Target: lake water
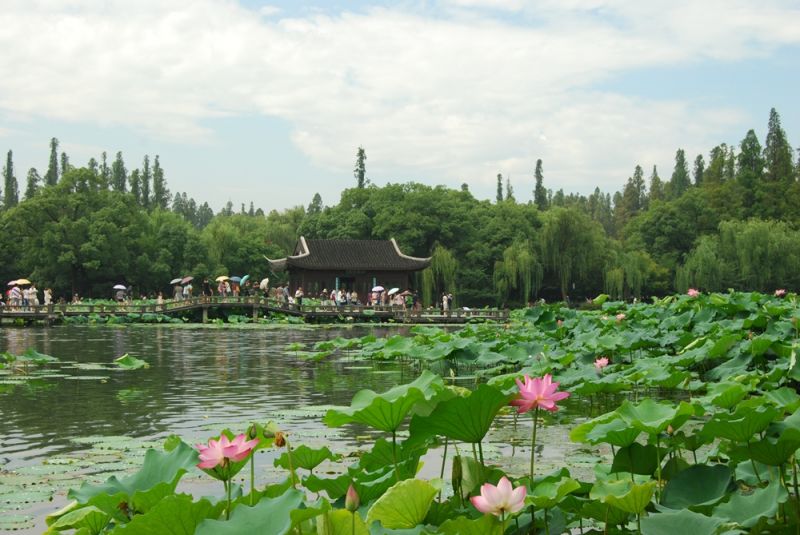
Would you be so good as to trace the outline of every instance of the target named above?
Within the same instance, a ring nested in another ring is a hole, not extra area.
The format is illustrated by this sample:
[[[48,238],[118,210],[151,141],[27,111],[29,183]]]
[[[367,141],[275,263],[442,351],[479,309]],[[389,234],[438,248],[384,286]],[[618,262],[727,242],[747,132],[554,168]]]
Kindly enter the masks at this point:
[[[174,433],[191,442],[204,441],[226,427],[243,432],[249,422],[273,420],[290,433],[290,440],[316,447],[326,445],[344,454],[371,446],[369,432],[362,428],[327,429],[320,421],[328,405],[349,405],[353,394],[364,387],[379,391],[413,380],[419,372],[413,363],[361,361],[346,353],[316,363],[286,348],[297,341],[310,347],[315,342],[340,337],[387,336],[405,332],[402,327],[360,327],[204,328],[144,326],[63,326],[48,328],[0,328],[0,350],[20,354],[30,347],[66,362],[48,368],[45,377],[23,380],[7,373],[0,375],[0,530],[14,529],[16,533],[41,533],[45,516],[66,504],[66,490],[85,480],[99,483],[113,473],[130,472],[140,465],[144,450]],[[529,458],[524,446],[529,438],[529,418],[520,419],[520,431],[513,431],[508,417],[484,451],[507,466],[519,463],[519,473],[524,473]],[[566,427],[552,425],[540,430],[542,464],[558,466],[569,450]],[[271,466],[277,450],[257,456],[258,479],[262,482],[278,480],[286,475]],[[221,492],[221,485],[199,474],[189,474],[182,488],[206,494]],[[146,360],[151,368],[129,371],[109,370],[108,364],[125,353]],[[439,476],[437,453],[429,453],[425,477]],[[598,460],[587,454],[587,467]]]

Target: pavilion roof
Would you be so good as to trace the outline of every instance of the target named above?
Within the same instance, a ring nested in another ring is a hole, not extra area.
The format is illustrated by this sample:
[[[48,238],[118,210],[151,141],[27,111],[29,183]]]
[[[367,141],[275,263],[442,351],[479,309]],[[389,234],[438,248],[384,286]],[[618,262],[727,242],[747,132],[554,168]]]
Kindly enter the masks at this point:
[[[423,269],[429,265],[431,259],[414,257],[403,254],[394,239],[386,240],[368,240],[334,239],[329,240],[307,239],[301,236],[298,241],[293,255],[275,260],[268,259],[272,271],[281,271],[292,268],[312,270],[353,270],[376,271],[415,271]]]

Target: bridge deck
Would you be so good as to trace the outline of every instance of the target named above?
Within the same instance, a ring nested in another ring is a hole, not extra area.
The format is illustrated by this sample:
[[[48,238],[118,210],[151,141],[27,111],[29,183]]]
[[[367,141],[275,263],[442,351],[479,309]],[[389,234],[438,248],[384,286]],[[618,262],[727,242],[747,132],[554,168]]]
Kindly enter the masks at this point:
[[[257,319],[259,313],[281,313],[313,320],[318,318],[349,317],[356,319],[375,319],[408,323],[464,323],[475,320],[504,321],[508,319],[508,311],[499,309],[457,309],[444,313],[437,309],[425,309],[417,311],[409,311],[397,306],[382,306],[370,307],[351,305],[340,306],[332,305],[298,305],[275,300],[249,296],[227,297],[213,296],[209,297],[195,297],[187,300],[167,301],[163,304],[136,304],[132,303],[110,304],[57,304],[22,307],[0,307],[0,318],[35,320],[42,320],[49,323],[60,321],[63,317],[96,315],[101,316],[114,316],[149,313],[170,315],[195,310],[202,310],[204,322],[208,319],[208,309],[235,308],[245,308]]]

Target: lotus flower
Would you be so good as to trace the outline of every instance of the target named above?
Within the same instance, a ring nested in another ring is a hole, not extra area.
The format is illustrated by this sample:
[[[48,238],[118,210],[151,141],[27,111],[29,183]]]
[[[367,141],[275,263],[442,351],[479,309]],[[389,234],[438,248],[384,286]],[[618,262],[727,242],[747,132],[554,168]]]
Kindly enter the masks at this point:
[[[570,396],[569,392],[556,392],[560,383],[553,383],[550,373],[541,378],[531,378],[526,374],[524,378],[526,382],[522,383],[518,378],[516,382],[519,388],[520,398],[510,401],[511,405],[518,407],[518,413],[522,414],[536,408],[540,407],[546,410],[553,412],[558,409],[556,403]]]
[[[598,358],[594,361],[594,365],[597,371],[600,372],[609,364],[609,359],[606,357],[599,357],[601,358]]]
[[[224,433],[219,440],[210,439],[207,446],[198,444],[199,456],[200,462],[197,466],[202,469],[212,469],[223,465],[227,462],[238,462],[244,460],[259,443],[257,439],[247,441],[245,434],[240,434],[231,441]]]
[[[481,486],[480,495],[470,498],[471,502],[476,509],[483,513],[498,516],[515,513],[523,508],[526,495],[526,490],[524,486],[520,486],[514,489],[507,477],[503,476],[496,486],[487,483]]]
[[[700,295],[700,291],[694,288],[690,288],[687,292],[687,295],[691,297],[697,297]]]
[[[624,313],[618,313],[615,317],[617,322],[621,322],[622,321],[626,318],[626,314]]]
[[[778,297],[782,297],[786,295],[787,291],[784,289],[776,289],[774,293],[775,296]]]

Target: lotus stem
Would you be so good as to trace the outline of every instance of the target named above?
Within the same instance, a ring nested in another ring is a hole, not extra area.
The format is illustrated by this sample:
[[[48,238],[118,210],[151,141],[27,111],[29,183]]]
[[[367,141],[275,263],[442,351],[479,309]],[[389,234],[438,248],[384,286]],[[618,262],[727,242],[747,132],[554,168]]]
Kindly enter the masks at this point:
[[[533,488],[534,481],[535,459],[535,448],[537,432],[539,409],[538,405],[534,410],[533,419],[533,425],[531,445],[530,473],[531,490]]]
[[[296,477],[292,457],[292,451],[290,443],[287,439],[286,441],[287,453],[290,473],[291,483],[293,488],[296,488]]]
[[[657,432],[656,437],[656,446],[657,468],[657,500],[660,500],[661,492],[661,484],[662,478],[661,469],[660,446],[660,436]]]
[[[440,479],[444,479],[444,474],[446,462],[448,445],[449,438],[445,437],[444,449],[440,474]],[[442,490],[440,490],[438,498],[441,502]]]
[[[753,470],[759,484],[760,485],[764,484],[763,483],[758,470],[755,464],[755,462],[752,456],[751,447],[751,443],[748,439],[747,445],[748,451],[750,454],[750,459]]]
[[[482,465],[484,465],[484,458],[482,448],[482,443],[480,440],[478,443],[478,448],[480,459],[481,466]]]
[[[547,512],[547,508],[543,509],[544,518],[545,530],[546,535],[550,535],[549,526],[548,516]]]
[[[396,432],[394,429],[392,432],[392,450],[393,462],[395,470],[396,478],[397,482],[401,481],[400,480],[400,474],[397,460],[396,445]]]
[[[501,522],[502,526],[501,530],[501,534],[504,535],[506,530],[506,523],[505,510],[501,511]]]
[[[254,480],[254,473],[255,475],[254,464],[255,452],[252,452],[250,460],[250,479],[251,485],[250,502],[250,506],[253,506],[255,497],[254,495],[255,491]]]
[[[356,512],[354,511],[351,513],[352,517],[352,522],[351,527],[352,529],[351,533],[354,535],[355,535],[356,531],[355,530],[355,516]]]
[[[231,504],[232,500],[231,499],[231,493],[232,481],[225,481],[227,499],[226,516],[226,520],[230,520]]]

